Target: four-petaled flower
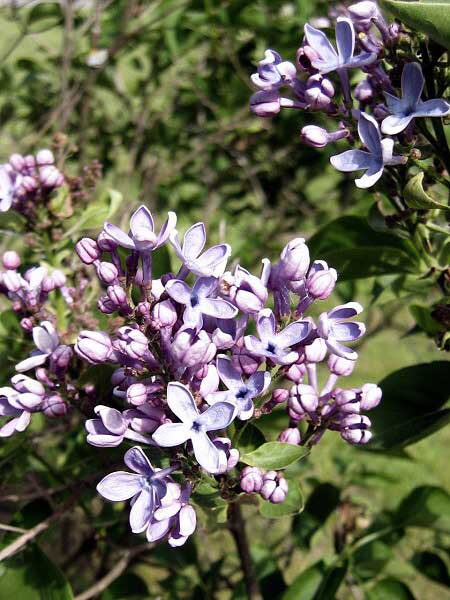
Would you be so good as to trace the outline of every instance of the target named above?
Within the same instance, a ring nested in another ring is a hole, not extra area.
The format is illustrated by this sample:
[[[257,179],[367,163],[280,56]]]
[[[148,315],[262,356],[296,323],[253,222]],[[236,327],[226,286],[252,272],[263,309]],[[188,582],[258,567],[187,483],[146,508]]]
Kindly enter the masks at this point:
[[[188,388],[179,382],[170,382],[167,388],[167,403],[172,412],[180,419],[180,423],[162,424],[153,434],[153,439],[160,447],[171,447],[180,445],[190,439],[192,443],[196,460],[204,469],[211,473],[216,472],[220,465],[220,453],[207,434],[207,432],[225,429],[234,420],[236,409],[232,403],[223,401],[217,403],[200,413],[192,395]]]
[[[354,57],[355,41],[355,32],[353,24],[350,19],[343,17],[338,17],[335,32],[337,52],[324,33],[308,24],[305,24],[304,29],[306,40],[308,44],[316,53],[318,57],[311,60],[311,65],[321,73],[324,74],[337,70],[352,68],[358,68],[369,64],[375,61],[377,56],[376,53],[368,52],[362,52],[358,55]]]
[[[44,364],[49,356],[54,352],[59,345],[59,340],[58,335],[52,323],[45,321],[41,323],[41,325],[33,328],[33,339],[36,346],[37,350],[32,351],[30,357],[22,361],[16,365],[16,371],[20,372],[24,372]]]
[[[206,236],[204,224],[200,222],[190,227],[184,235],[182,248],[180,245],[177,232],[176,230],[171,233],[170,240],[178,257],[181,261],[186,269],[199,277],[204,276],[209,276],[220,277],[224,272],[228,258],[231,253],[231,247],[227,244],[221,244],[213,246],[201,254],[206,242]],[[187,271],[184,276],[188,275]]]
[[[277,90],[280,86],[287,85],[296,78],[296,68],[291,62],[283,61],[282,57],[274,50],[269,49],[264,52],[264,59],[259,62],[257,73],[252,74],[251,80],[255,87],[262,90]]]
[[[384,93],[389,110],[392,114],[383,120],[381,126],[382,132],[386,134],[393,135],[397,134],[404,130],[415,117],[442,117],[450,114],[450,104],[442,99],[432,99],[425,101],[421,101],[421,96],[424,85],[424,79],[421,67],[418,63],[414,62],[405,65],[402,72],[401,83],[402,97],[398,98],[387,92]]]
[[[222,319],[230,319],[236,316],[238,311],[237,308],[227,301],[220,298],[210,298],[217,288],[218,280],[214,277],[200,277],[195,282],[192,289],[182,280],[170,280],[166,285],[166,290],[170,297],[179,303],[186,306],[183,316],[184,323],[201,328],[203,321],[202,314]]]
[[[238,370],[233,367],[231,359],[223,355],[217,357],[216,364],[218,373],[222,381],[229,390],[223,391],[213,392],[206,397],[206,401],[212,405],[219,401],[228,401],[233,403],[237,409],[237,417],[242,420],[250,419],[254,411],[253,399],[261,395],[266,391],[270,384],[271,378],[270,373],[266,371],[258,371],[251,375],[246,383],[243,380],[242,375]]]
[[[372,186],[381,178],[385,165],[396,165],[404,163],[407,158],[393,155],[393,149],[394,141],[388,138],[382,139],[379,130],[378,124],[373,117],[365,113],[361,113],[358,123],[358,130],[359,136],[369,152],[357,149],[348,150],[340,154],[331,157],[329,162],[338,170],[344,172],[350,172],[360,170],[366,170],[362,177],[355,180],[356,186],[360,188],[367,188]]]
[[[122,471],[113,472],[102,479],[97,486],[97,491],[105,498],[112,501],[122,501],[131,499],[131,508],[129,520],[131,528],[134,533],[140,533],[148,527],[154,512],[159,505],[166,492],[167,483],[165,479],[176,467],[171,467],[159,470],[154,468],[140,447],[136,446],[127,451],[124,457],[124,462],[134,473]]]
[[[358,354],[353,350],[340,343],[355,341],[364,335],[366,330],[365,325],[360,322],[347,321],[363,311],[363,307],[358,302],[350,302],[343,305],[338,306],[328,312],[324,312],[319,316],[317,330],[321,338],[324,339],[327,346],[331,353],[346,359],[355,360],[358,358]]]
[[[300,357],[296,351],[288,350],[294,345],[298,344],[308,336],[312,327],[310,321],[296,321],[290,324],[283,330],[279,333],[276,333],[276,323],[274,315],[270,309],[263,309],[257,315],[256,323],[259,339],[252,335],[249,335],[244,338],[245,345],[248,351],[257,356],[264,357],[271,360],[274,364],[285,365],[292,364]]]

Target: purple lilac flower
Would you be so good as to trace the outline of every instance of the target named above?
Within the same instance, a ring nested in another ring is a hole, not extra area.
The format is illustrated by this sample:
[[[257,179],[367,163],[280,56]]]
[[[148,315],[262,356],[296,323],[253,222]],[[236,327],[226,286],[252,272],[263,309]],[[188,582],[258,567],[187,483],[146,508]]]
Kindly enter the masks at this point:
[[[396,156],[393,155],[393,150],[394,140],[387,138],[382,140],[380,134],[378,125],[375,119],[371,116],[365,113],[361,113],[358,123],[358,132],[362,141],[369,151],[369,152],[357,149],[349,150],[337,155],[331,157],[330,162],[338,171],[348,172],[360,170],[365,170],[364,175],[360,178],[355,180],[356,186],[360,188],[367,188],[372,186],[381,178],[385,165],[399,165],[406,161],[406,157]]]
[[[196,460],[206,470],[212,473],[216,472],[220,466],[220,456],[219,451],[208,436],[206,432],[224,429],[233,421],[235,414],[235,406],[229,402],[218,402],[200,414],[192,395],[188,388],[181,383],[170,382],[167,389],[167,403],[172,412],[179,418],[181,422],[161,425],[153,434],[153,439],[160,447],[171,447],[180,445],[191,439]]]
[[[256,323],[259,339],[252,335],[246,336],[244,340],[247,350],[256,355],[271,360],[274,364],[285,365],[294,363],[298,358],[298,353],[294,351],[289,351],[289,348],[299,343],[307,337],[311,329],[311,325],[309,321],[296,321],[290,324],[283,330],[279,333],[276,333],[276,323],[274,315],[270,309],[264,309],[258,313]]]
[[[41,325],[33,328],[33,339],[37,349],[31,353],[30,357],[22,361],[16,365],[16,371],[21,372],[27,371],[44,364],[49,357],[59,346],[59,340],[58,335],[53,325],[48,321],[43,321]]]
[[[10,174],[8,170],[6,165],[0,165],[0,212],[4,212],[8,211],[11,207],[13,200],[15,190],[15,186]]]
[[[351,68],[358,68],[370,64],[376,60],[376,53],[362,52],[356,56],[354,55],[355,43],[355,32],[353,24],[350,19],[343,17],[338,17],[335,32],[336,38],[337,52],[329,41],[326,35],[321,31],[306,23],[304,29],[307,43],[317,53],[318,58],[311,60],[311,65],[322,74],[325,74],[335,70],[339,70]]]
[[[264,477],[264,472],[259,468],[250,466],[243,469],[240,475],[240,486],[242,490],[246,493],[260,492],[263,485]]]
[[[179,275],[180,278],[185,278],[190,271],[199,277],[220,277],[224,272],[228,258],[231,253],[231,247],[227,244],[222,244],[214,246],[202,253],[206,240],[205,228],[203,223],[197,223],[190,227],[185,233],[182,246],[181,248],[176,230],[170,235],[170,240],[178,257],[184,265]]]
[[[183,314],[183,319],[186,324],[193,326],[201,329],[203,322],[202,314],[222,319],[230,319],[236,316],[238,311],[232,304],[222,298],[212,297],[216,292],[218,281],[215,277],[199,277],[194,284],[192,290],[183,280],[170,280],[166,285],[166,291],[173,300],[186,307]]]
[[[351,302],[338,306],[328,312],[324,312],[319,316],[317,330],[320,336],[324,339],[327,346],[330,351],[338,356],[351,360],[356,360],[358,355],[355,351],[345,346],[342,342],[347,342],[356,341],[365,334],[366,329],[364,324],[360,322],[348,321],[350,319],[363,311],[363,307],[358,302]]]
[[[269,502],[276,504],[282,503],[286,498],[288,491],[288,482],[280,472],[274,471],[269,471],[264,474],[263,483],[262,487],[260,491],[262,497]]]
[[[103,478],[97,486],[97,491],[105,498],[111,501],[122,501],[131,499],[131,508],[129,520],[131,529],[135,534],[146,530],[155,511],[159,506],[166,492],[168,475],[177,467],[171,467],[159,470],[154,468],[140,447],[136,446],[127,451],[124,456],[124,462],[134,473],[119,471],[110,474]]]
[[[333,132],[329,132],[321,127],[313,125],[308,125],[302,128],[300,138],[303,143],[314,148],[323,148],[329,143],[348,137],[349,133],[349,129],[339,129]]]
[[[259,62],[257,72],[251,76],[251,80],[254,86],[261,90],[273,91],[284,85],[290,84],[296,77],[296,68],[291,62],[283,61],[281,56],[275,50],[267,49],[264,54],[264,59]]]
[[[129,413],[134,411],[127,411],[123,414],[116,409],[107,406],[97,405],[93,411],[100,417],[96,419],[88,419],[85,424],[86,429],[88,433],[87,440],[91,445],[99,447],[115,447],[121,444],[124,439],[128,439],[142,443],[152,444],[151,439],[134,431],[130,428],[131,415]]]
[[[240,454],[238,449],[231,447],[231,439],[224,437],[218,437],[213,440],[214,444],[219,451],[219,466],[215,474],[222,474],[229,471],[235,467],[239,461]]]
[[[0,437],[8,437],[12,435],[17,431],[22,432],[27,428],[30,422],[32,413],[37,412],[41,410],[45,395],[45,388],[41,383],[24,375],[21,374],[13,376],[11,380],[12,387],[0,387],[0,417],[13,417],[0,428]]]
[[[424,102],[420,100],[424,84],[424,79],[421,67],[418,63],[414,62],[405,65],[403,69],[401,81],[402,97],[398,98],[387,92],[384,92],[389,111],[392,114],[384,119],[381,126],[382,133],[393,135],[397,134],[404,130],[414,118],[421,117],[443,117],[450,114],[450,104],[442,99],[431,99]]]
[[[154,542],[160,540],[168,534],[168,543],[173,547],[177,547],[182,546],[190,535],[195,531],[196,525],[196,514],[194,509],[189,503],[191,488],[190,484],[186,483],[182,486],[175,483],[168,483],[165,496],[161,499],[161,503],[160,507],[156,509],[152,520],[147,529],[147,538],[149,542]]]
[[[228,389],[225,391],[220,391],[209,394],[205,400],[211,405],[221,401],[228,401],[235,405],[237,410],[237,417],[242,420],[248,420],[253,414],[254,410],[253,399],[263,394],[269,387],[271,380],[270,372],[264,371],[258,371],[250,376],[247,382],[245,383],[240,372],[234,368],[231,359],[223,355],[219,355],[216,360],[217,370],[220,378]]]

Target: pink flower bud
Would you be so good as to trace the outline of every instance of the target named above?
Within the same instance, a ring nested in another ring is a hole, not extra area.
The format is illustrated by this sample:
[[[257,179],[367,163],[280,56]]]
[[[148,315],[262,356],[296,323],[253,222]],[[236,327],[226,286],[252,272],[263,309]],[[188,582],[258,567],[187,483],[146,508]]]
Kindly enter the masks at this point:
[[[380,403],[382,396],[382,389],[375,384],[371,383],[367,383],[362,386],[361,391],[361,400],[360,402],[362,410],[370,410],[376,407]]]
[[[76,244],[75,249],[81,261],[85,264],[91,264],[100,258],[101,251],[97,243],[93,240],[89,238],[83,238]]]
[[[327,347],[324,340],[320,338],[316,338],[310,345],[305,346],[304,350],[306,361],[310,363],[318,363],[322,362],[325,358],[327,353]]]
[[[252,95],[250,99],[250,108],[253,113],[260,117],[272,117],[279,113],[281,109],[281,99],[278,90],[261,90]]]
[[[263,484],[260,492],[262,497],[269,502],[276,504],[284,502],[288,492],[288,482],[283,476],[275,471],[269,471],[264,475]]]
[[[161,302],[156,303],[152,311],[152,323],[157,329],[161,329],[163,327],[173,327],[177,321],[177,313],[172,301],[168,299]]]
[[[3,254],[2,261],[4,267],[9,270],[13,270],[17,269],[20,265],[21,263],[19,255],[14,251],[8,251]]]
[[[147,390],[146,386],[142,383],[134,383],[127,389],[126,398],[129,403],[135,406],[139,406],[143,404],[147,401]]]
[[[53,418],[57,418],[62,417],[66,415],[69,409],[68,405],[62,397],[56,394],[54,394],[45,398],[42,405],[42,409],[46,417]]]
[[[281,277],[289,281],[297,281],[302,279],[306,274],[309,268],[310,262],[310,257],[308,248],[303,238],[295,238],[286,245],[281,253],[280,257],[279,270]]]
[[[36,162],[38,166],[54,165],[54,156],[52,152],[48,149],[43,149],[39,151],[38,152],[36,156]]]
[[[278,439],[281,442],[288,443],[294,445],[299,445],[301,441],[301,437],[299,429],[297,427],[293,428],[288,428],[284,430],[279,434]]]
[[[243,469],[240,475],[240,486],[242,490],[246,493],[260,492],[263,485],[263,471],[257,467],[252,467],[250,466]]]
[[[118,274],[117,268],[111,263],[104,261],[97,263],[97,274],[99,278],[103,283],[110,284],[114,283],[117,280]]]
[[[355,365],[355,361],[351,361],[333,354],[331,354],[328,360],[328,365],[332,373],[338,376],[349,376],[353,371]]]
[[[24,169],[26,165],[24,157],[21,155],[16,153],[11,155],[9,159],[9,163],[15,171],[20,172]]]

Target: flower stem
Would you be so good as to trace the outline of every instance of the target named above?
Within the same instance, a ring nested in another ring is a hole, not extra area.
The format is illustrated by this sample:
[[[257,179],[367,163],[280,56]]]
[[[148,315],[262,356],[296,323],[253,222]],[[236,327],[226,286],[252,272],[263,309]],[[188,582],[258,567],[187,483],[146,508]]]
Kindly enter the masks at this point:
[[[246,534],[245,525],[239,502],[232,502],[228,508],[228,527],[233,538],[236,544],[241,564],[247,596],[249,600],[261,600],[262,597],[259,588],[253,563],[250,554],[248,539]]]

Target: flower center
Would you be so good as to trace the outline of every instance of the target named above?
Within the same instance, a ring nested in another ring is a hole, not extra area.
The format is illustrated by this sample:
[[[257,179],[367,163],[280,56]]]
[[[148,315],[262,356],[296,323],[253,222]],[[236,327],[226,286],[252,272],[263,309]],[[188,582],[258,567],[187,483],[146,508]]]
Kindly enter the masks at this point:
[[[270,342],[268,342],[266,347],[266,351],[273,354],[275,353],[276,347],[274,343]]]
[[[248,388],[246,387],[241,387],[236,394],[236,399],[243,399],[247,396],[248,390]]]

